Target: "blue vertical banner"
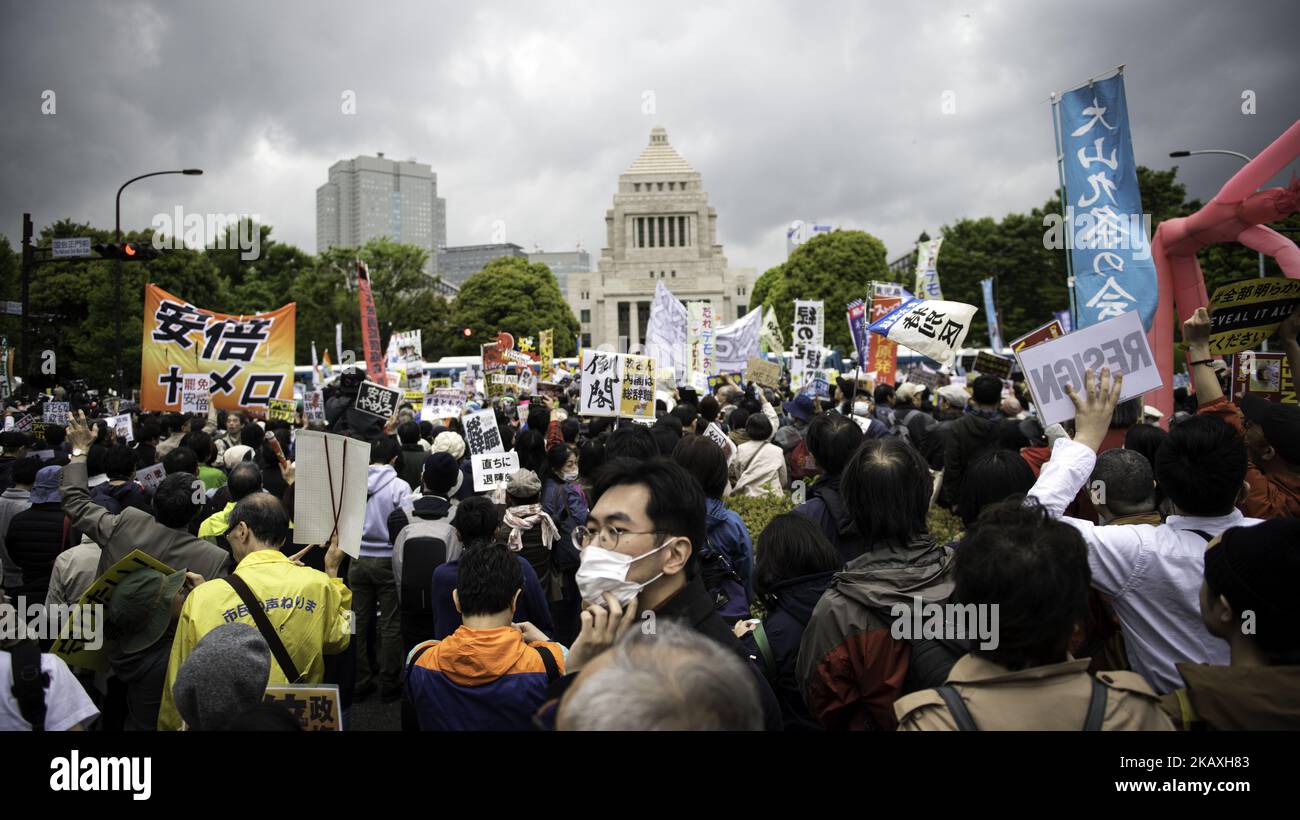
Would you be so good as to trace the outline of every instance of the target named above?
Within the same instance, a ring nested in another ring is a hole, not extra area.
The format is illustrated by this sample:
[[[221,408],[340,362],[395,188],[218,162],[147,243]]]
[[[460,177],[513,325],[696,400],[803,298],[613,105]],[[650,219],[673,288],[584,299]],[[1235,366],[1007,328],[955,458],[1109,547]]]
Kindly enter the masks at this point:
[[[1004,349],[1003,339],[997,314],[993,291],[994,281],[992,277],[981,280],[981,285],[986,313],[990,343],[995,352],[999,352]]]
[[[1157,279],[1138,188],[1122,73],[1105,80],[1095,81],[1060,96],[1059,110],[1066,206],[1064,238],[1071,255],[1074,293],[1079,329],[1136,310],[1149,331],[1158,303]]]

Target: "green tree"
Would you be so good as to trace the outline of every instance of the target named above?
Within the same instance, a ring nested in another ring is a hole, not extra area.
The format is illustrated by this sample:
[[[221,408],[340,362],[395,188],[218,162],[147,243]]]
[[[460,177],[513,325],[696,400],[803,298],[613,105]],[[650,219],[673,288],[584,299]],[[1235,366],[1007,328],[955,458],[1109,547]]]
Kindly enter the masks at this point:
[[[541,330],[554,329],[554,356],[565,357],[577,354],[575,337],[580,331],[579,323],[560,292],[556,279],[547,265],[516,257],[503,257],[492,261],[481,271],[467,278],[451,306],[453,352],[465,355],[479,352],[481,344],[492,342],[500,331],[510,332],[516,337],[537,335]],[[463,336],[462,328],[468,328],[473,332],[469,337]]]
[[[825,345],[844,351],[852,350],[852,343],[844,313],[847,303],[857,298],[867,298],[870,281],[895,281],[887,266],[885,247],[879,239],[863,231],[837,230],[816,236],[796,249],[785,262],[764,273],[760,280],[771,278],[763,296],[763,305],[774,307],[778,323],[788,331],[793,321],[794,300],[822,300],[825,308]]]
[[[757,278],[751,290],[749,305],[750,311],[761,305],[765,305],[767,296],[773,285],[782,277],[782,267],[778,265],[767,270]]]

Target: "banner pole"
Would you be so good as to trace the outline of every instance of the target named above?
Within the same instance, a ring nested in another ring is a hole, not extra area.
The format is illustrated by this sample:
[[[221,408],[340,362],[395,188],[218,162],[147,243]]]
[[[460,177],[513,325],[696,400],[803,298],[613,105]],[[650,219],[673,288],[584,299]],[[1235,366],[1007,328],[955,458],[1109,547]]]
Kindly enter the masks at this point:
[[[1065,255],[1068,292],[1072,329],[1079,327],[1072,262],[1073,236],[1073,223],[1068,218],[1067,197],[1064,174],[1064,151],[1060,120],[1060,110],[1061,96],[1053,92],[1051,99],[1052,117],[1054,129],[1054,138],[1059,185],[1059,197],[1062,219],[1065,230]]]

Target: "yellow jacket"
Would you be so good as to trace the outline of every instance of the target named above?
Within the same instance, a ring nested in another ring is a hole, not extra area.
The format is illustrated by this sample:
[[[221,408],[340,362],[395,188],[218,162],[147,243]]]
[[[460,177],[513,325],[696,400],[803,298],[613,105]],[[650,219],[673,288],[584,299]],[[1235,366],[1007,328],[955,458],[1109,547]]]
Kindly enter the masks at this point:
[[[324,654],[338,654],[349,646],[352,628],[352,593],[339,578],[331,578],[317,570],[296,565],[277,549],[262,549],[249,554],[234,569],[258,598],[306,683],[322,683],[324,676]],[[180,730],[182,722],[173,700],[172,689],[181,666],[201,638],[219,625],[236,621],[256,626],[239,596],[226,581],[214,580],[199,585],[188,596],[181,611],[170,656],[158,721],[159,731]],[[269,685],[289,683],[272,656]]]

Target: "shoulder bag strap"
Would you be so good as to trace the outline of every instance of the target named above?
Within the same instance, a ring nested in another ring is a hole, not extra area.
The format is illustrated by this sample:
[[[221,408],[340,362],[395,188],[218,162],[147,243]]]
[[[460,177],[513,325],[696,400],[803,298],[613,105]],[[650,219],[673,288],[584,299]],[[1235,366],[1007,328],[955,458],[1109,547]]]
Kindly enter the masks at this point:
[[[543,646],[534,646],[533,648],[539,655],[545,667],[549,683],[554,681],[560,677],[558,666],[551,652]]]
[[[957,724],[959,731],[979,731],[968,708],[955,688],[950,686],[942,686],[935,689],[944,701]]]
[[[1092,687],[1092,694],[1083,731],[1097,731],[1101,730],[1105,715],[1108,694],[1107,687],[1095,678],[1090,676]]]
[[[301,680],[301,676],[281,638],[271,623],[262,606],[244,580],[234,573],[224,579],[235,591],[245,604],[257,627],[266,641],[274,658],[290,683],[296,683]]]

